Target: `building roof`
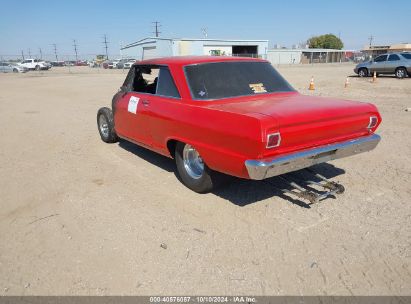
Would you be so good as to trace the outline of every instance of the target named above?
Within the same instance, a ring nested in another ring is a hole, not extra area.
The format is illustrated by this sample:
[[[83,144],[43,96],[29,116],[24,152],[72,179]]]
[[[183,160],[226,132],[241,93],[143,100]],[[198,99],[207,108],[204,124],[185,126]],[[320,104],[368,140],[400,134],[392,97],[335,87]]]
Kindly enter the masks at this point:
[[[122,49],[126,49],[132,47],[150,43],[154,43],[157,40],[178,41],[198,41],[217,42],[264,42],[268,43],[268,40],[251,40],[229,39],[219,39],[197,38],[173,38],[153,37],[147,37],[126,45],[121,48]]]
[[[266,60],[246,57],[242,57],[220,56],[175,56],[171,57],[165,57],[145,60],[137,62],[137,64],[144,64],[157,65],[170,64],[184,66],[182,65],[196,64],[216,62],[223,62],[228,61],[232,62],[237,61],[248,61],[267,62]]]
[[[389,47],[390,50],[411,50],[411,43],[403,43],[399,44],[394,44]]]

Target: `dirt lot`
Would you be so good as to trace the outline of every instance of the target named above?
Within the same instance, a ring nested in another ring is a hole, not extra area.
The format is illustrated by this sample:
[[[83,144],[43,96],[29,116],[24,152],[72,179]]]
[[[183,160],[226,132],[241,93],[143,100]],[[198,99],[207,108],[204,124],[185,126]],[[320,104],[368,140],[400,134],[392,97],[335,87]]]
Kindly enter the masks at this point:
[[[279,67],[280,72],[302,93],[374,102],[381,111],[383,122],[378,132],[384,138],[377,149],[369,153],[319,166],[318,170],[347,187],[343,195],[309,207],[285,196],[268,183],[236,180],[228,187],[210,194],[200,195],[185,188],[174,176],[174,161],[130,144],[104,144],[99,137],[94,119],[99,106],[107,105],[125,77],[124,72],[78,68],[55,68],[51,71],[0,75],[0,294],[7,295],[156,295],[209,294],[290,295],[411,295],[411,135],[411,113],[403,110],[411,105],[411,79],[398,80],[391,77],[380,77],[377,83],[370,83],[370,79],[350,78],[350,87],[344,90],[345,77],[353,74],[351,65],[316,65],[308,66]],[[316,92],[310,93],[307,89],[311,76],[315,77]],[[272,178],[269,183],[280,183],[279,178]]]

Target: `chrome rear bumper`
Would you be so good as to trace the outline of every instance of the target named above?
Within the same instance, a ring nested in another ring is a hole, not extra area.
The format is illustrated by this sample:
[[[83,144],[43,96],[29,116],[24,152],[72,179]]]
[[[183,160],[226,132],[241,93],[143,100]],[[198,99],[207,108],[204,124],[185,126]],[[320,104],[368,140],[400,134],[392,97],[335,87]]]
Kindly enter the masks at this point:
[[[380,135],[374,134],[373,135],[351,140],[318,147],[280,156],[258,160],[246,160],[245,163],[250,179],[259,180],[302,169],[317,164],[357,154],[369,151],[375,148],[381,139]]]

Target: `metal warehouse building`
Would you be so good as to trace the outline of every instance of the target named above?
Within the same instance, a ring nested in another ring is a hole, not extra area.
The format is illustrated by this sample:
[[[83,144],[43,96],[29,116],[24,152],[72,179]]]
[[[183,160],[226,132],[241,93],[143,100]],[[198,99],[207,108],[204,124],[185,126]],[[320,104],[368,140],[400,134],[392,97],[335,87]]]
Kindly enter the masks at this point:
[[[199,55],[218,55],[255,57],[266,58],[268,47],[268,40],[235,40],[213,39],[196,39],[174,38],[169,38],[149,37],[127,45],[122,47],[121,50],[122,57],[129,58],[134,58],[139,60],[172,56]]]

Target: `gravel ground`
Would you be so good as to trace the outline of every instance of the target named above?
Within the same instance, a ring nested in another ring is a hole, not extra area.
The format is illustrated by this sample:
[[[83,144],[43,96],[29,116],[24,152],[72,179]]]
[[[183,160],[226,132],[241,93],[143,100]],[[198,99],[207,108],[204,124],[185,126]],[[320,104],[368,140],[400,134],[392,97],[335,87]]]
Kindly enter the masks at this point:
[[[379,146],[372,152],[318,166],[316,170],[347,187],[344,194],[310,206],[280,193],[274,185],[281,186],[281,179],[275,177],[267,182],[235,180],[228,187],[201,196],[185,188],[175,177],[173,161],[131,144],[105,144],[99,139],[94,115],[99,107],[110,104],[112,96],[126,76],[123,71],[91,69],[87,67],[71,68],[55,68],[50,71],[0,75],[0,198],[0,294],[7,295],[212,295],[411,295],[411,209],[410,205],[411,145],[411,112],[403,111],[411,105],[411,79],[398,80],[392,77],[379,77],[377,83],[351,76],[349,88],[344,88],[345,77],[353,75],[353,65],[279,66],[279,71],[302,93],[374,102],[382,113],[383,122],[378,132],[384,138]],[[315,80],[316,91],[307,90],[311,75]],[[302,173],[295,173],[290,178],[308,178]]]

